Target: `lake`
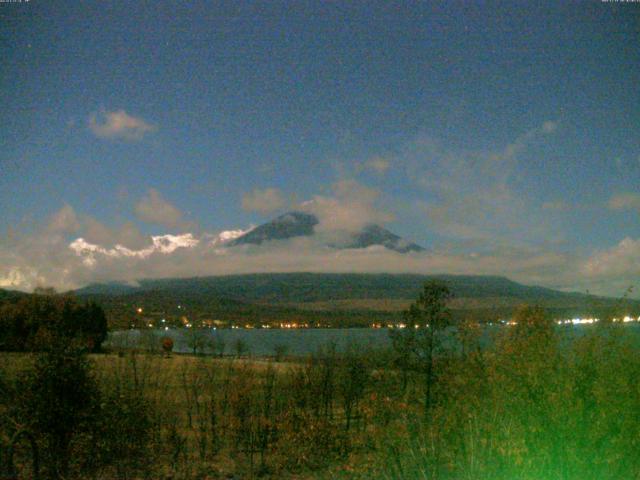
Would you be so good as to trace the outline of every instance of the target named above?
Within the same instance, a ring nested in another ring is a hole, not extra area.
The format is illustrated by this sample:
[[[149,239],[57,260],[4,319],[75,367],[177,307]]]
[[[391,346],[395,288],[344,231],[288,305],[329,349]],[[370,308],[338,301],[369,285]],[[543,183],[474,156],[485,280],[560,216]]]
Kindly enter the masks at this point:
[[[364,348],[371,347],[378,348],[390,345],[388,329],[372,329],[352,328],[350,329],[220,329],[216,330],[206,329],[201,330],[196,333],[206,339],[204,353],[214,353],[210,344],[222,341],[225,345],[225,354],[234,354],[236,343],[240,340],[246,345],[248,353],[259,356],[273,355],[277,347],[283,346],[289,355],[306,355],[317,351],[321,348],[334,343],[337,349],[342,351],[349,345],[357,345]],[[160,337],[171,337],[174,341],[174,352],[187,353],[192,352],[191,343],[192,331],[185,329],[169,329],[168,331],[153,329],[141,331],[137,330],[117,331],[110,334],[106,345],[129,347],[145,346],[153,342],[160,346]]]
[[[183,353],[191,352],[192,338],[196,335],[203,346],[202,352],[210,354],[215,352],[211,346],[218,342],[224,342],[226,354],[234,354],[238,340],[242,341],[246,347],[246,352],[252,355],[263,356],[273,355],[277,347],[285,347],[287,355],[307,355],[333,343],[339,351],[344,351],[350,344],[360,349],[386,347],[391,345],[388,329],[349,328],[349,329],[203,329],[194,331],[189,329],[171,329],[167,331],[158,329],[140,330],[128,330],[111,332],[105,346],[128,348],[138,348],[148,346],[159,347],[161,337],[171,337],[174,342],[174,352]],[[578,337],[597,327],[597,325],[563,325],[557,327],[566,339]],[[483,343],[487,344],[500,329],[513,327],[493,325],[484,327]],[[635,322],[619,326],[626,332],[633,335],[640,343],[640,324]],[[452,338],[454,330],[450,328],[446,336]]]

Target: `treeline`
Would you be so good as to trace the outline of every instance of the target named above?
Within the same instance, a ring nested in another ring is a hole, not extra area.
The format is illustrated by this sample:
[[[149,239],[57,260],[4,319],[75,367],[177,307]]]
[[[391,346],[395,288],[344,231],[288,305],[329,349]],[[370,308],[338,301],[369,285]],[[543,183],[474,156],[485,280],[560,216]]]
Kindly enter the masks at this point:
[[[319,326],[323,328],[369,328],[373,324],[385,325],[397,323],[401,318],[401,312],[366,309],[348,308],[317,310],[273,305],[251,304],[232,301],[224,301],[213,298],[197,304],[182,305],[184,309],[177,309],[180,300],[165,297],[159,292],[137,295],[133,298],[90,296],[85,298],[98,303],[105,309],[110,330],[122,330],[132,328],[147,328],[149,322],[158,327],[160,321],[164,318],[169,326],[178,327],[183,326],[182,317],[188,318],[189,322],[197,326],[207,321],[216,320],[223,323],[215,323],[220,328],[229,328],[234,325],[243,327],[247,324],[257,329],[266,324],[276,328],[282,323],[307,324],[311,327]],[[516,307],[493,306],[489,308],[451,309],[452,320],[456,323],[471,319],[480,323],[491,323],[501,319],[511,319]],[[611,307],[592,306],[583,308],[569,307],[545,308],[551,318],[566,319],[579,317],[593,317],[604,318],[611,311]],[[639,308],[618,308],[623,316],[640,314]],[[144,314],[138,314],[135,309],[139,306],[143,307]]]
[[[209,305],[190,305],[182,311],[166,304],[166,300],[161,299],[157,302],[147,297],[135,302],[95,298],[104,307],[109,323],[110,330],[130,329],[132,325],[137,328],[146,328],[149,322],[157,326],[163,317],[169,325],[177,327],[183,325],[182,318],[187,318],[194,326],[215,320],[218,327],[227,328],[235,325],[243,327],[247,324],[259,329],[263,324],[277,327],[282,323],[290,323],[307,324],[311,327],[352,328],[363,328],[370,327],[372,323],[394,323],[398,320],[399,312],[393,312],[362,310],[327,310],[317,311],[266,305],[220,305],[216,302]],[[143,306],[144,314],[136,314],[136,306]]]
[[[98,351],[107,335],[107,320],[103,309],[93,302],[81,303],[71,296],[57,294],[53,291],[40,289],[31,295],[20,296],[0,304],[0,351],[32,351],[41,350],[54,342],[54,339],[61,338],[75,341],[90,351]]]

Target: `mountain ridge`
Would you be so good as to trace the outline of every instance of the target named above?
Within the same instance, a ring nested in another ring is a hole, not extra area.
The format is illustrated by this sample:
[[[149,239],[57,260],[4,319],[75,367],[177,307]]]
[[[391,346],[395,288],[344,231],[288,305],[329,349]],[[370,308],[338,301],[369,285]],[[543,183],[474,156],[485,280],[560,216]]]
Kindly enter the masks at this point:
[[[124,294],[154,290],[164,290],[168,289],[180,291],[199,290],[232,298],[236,296],[244,298],[248,295],[255,300],[279,294],[285,297],[303,297],[302,301],[343,298],[415,298],[425,281],[437,280],[449,283],[454,295],[468,297],[493,297],[498,296],[532,298],[610,298],[590,295],[578,292],[564,292],[545,287],[521,284],[503,276],[491,275],[476,275],[384,273],[332,273],[294,272],[292,273],[263,273],[202,276],[179,278],[143,279],[138,281],[136,286],[123,282],[94,283],[73,291],[76,295],[103,295]]]
[[[321,223],[315,214],[299,211],[290,211],[262,224],[232,240],[226,244],[230,247],[245,245],[260,245],[265,242],[279,240],[286,240],[299,237],[311,237],[316,234],[315,227]],[[346,242],[342,244],[332,242],[327,245],[337,249],[353,248],[359,249],[378,245],[399,253],[420,252],[426,250],[421,246],[407,240],[376,224],[367,224],[358,231],[350,233]]]
[[[157,322],[161,318],[188,318],[200,321],[219,320],[228,325],[236,325],[291,322],[303,322],[335,327],[363,327],[373,323],[386,324],[395,322],[402,318],[401,311],[417,298],[425,281],[438,280],[446,282],[454,294],[451,310],[455,321],[473,318],[479,321],[488,322],[511,317],[515,309],[523,303],[541,305],[554,318],[569,318],[608,315],[613,311],[634,315],[640,314],[640,301],[628,300],[623,304],[615,298],[599,297],[577,292],[563,292],[543,287],[524,285],[501,276],[461,275],[377,274],[371,273],[351,274],[302,272],[298,273],[264,273],[182,278],[151,279],[139,280],[136,286],[122,284],[90,285],[72,292],[80,298],[96,301],[105,308],[112,326],[126,329],[138,316],[135,312],[139,306],[144,310],[144,318]]]

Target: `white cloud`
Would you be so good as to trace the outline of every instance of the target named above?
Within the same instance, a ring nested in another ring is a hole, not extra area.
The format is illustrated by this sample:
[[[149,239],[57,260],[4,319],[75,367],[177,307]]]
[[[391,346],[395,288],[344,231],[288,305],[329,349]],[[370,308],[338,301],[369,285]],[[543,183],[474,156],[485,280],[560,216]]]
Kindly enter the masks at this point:
[[[504,147],[495,151],[456,151],[443,147],[439,142],[427,137],[420,137],[406,146],[397,157],[407,165],[407,176],[424,189],[426,199],[417,202],[417,209],[427,216],[428,224],[435,232],[454,239],[482,241],[495,243],[530,243],[537,240],[546,240],[550,237],[549,219],[531,205],[532,199],[527,197],[527,192],[518,188],[520,170],[519,158],[535,141],[556,131],[558,127],[555,122],[549,121],[526,132]]]
[[[583,258],[538,248],[501,247],[469,253],[443,250],[402,254],[375,247],[364,249],[337,250],[326,247],[322,238],[303,237],[267,245],[225,249],[224,244],[240,232],[227,231],[214,235],[207,234],[200,236],[189,233],[151,236],[142,248],[130,248],[120,244],[110,246],[90,242],[82,236],[71,242],[46,226],[29,235],[15,235],[10,239],[0,239],[0,287],[29,290],[36,286],[51,285],[61,290],[80,287],[89,283],[114,280],[131,281],[147,278],[180,277],[242,273],[311,271],[320,272],[363,272],[480,274],[503,275],[525,283],[565,288],[590,288],[593,292],[615,294],[620,291],[618,283],[610,282],[611,278],[637,279],[640,272],[640,240],[626,239],[612,249]]]
[[[302,237],[283,242],[275,242],[266,246],[250,246],[228,249],[191,237],[187,237],[188,243],[175,248],[170,253],[157,250],[133,252],[123,249],[102,249],[97,246],[86,246],[79,242],[75,247],[80,253],[81,264],[76,270],[77,279],[133,281],[145,278],[179,277],[264,272],[359,272],[480,274],[503,275],[528,283],[537,283],[570,286],[573,280],[567,276],[567,272],[576,271],[569,266],[576,263],[570,257],[541,251],[506,249],[471,255],[462,253],[442,252],[401,254],[374,246],[364,249],[337,250],[328,248],[314,237]]]
[[[345,233],[358,231],[368,224],[383,224],[393,220],[394,216],[376,207],[376,201],[380,195],[379,191],[365,186],[353,180],[340,180],[333,185],[333,196],[324,196],[316,195],[311,200],[300,204],[300,209],[317,215],[319,222],[315,230],[320,233]]]
[[[213,239],[209,242],[213,246],[219,246],[229,242],[251,231],[255,227],[251,227],[247,229],[239,229],[223,231],[217,235],[213,236]]]
[[[259,189],[255,189],[251,192],[244,194],[242,198],[242,208],[247,211],[254,211],[263,214],[268,214],[274,212],[283,208],[286,204],[282,194],[277,188],[268,188],[263,190]]]
[[[152,244],[144,249],[133,250],[117,243],[113,248],[106,248],[102,246],[88,242],[83,238],[78,238],[69,244],[69,248],[75,252],[82,260],[84,265],[91,267],[95,266],[97,263],[96,255],[118,258],[135,257],[144,259],[156,253],[163,254],[170,254],[181,248],[192,248],[198,245],[200,241],[190,233],[180,235],[164,235],[151,237]]]
[[[0,288],[22,290],[31,290],[37,286],[46,284],[45,277],[39,276],[38,272],[28,267],[21,268],[17,267],[11,267],[13,268],[4,269],[4,273],[0,271]]]
[[[541,129],[543,133],[552,133],[556,131],[558,127],[558,126],[557,122],[551,121],[545,121],[542,125]]]
[[[613,195],[609,200],[608,207],[613,210],[636,210],[640,211],[640,194],[632,192],[626,192]]]
[[[585,281],[595,289],[599,289],[612,295],[621,296],[629,286],[640,287],[639,281],[640,277],[640,240],[626,237],[612,248],[595,252],[583,263],[580,273],[585,277]]]
[[[390,167],[390,161],[387,159],[379,156],[375,156],[364,163],[364,167],[373,171],[379,174],[384,174]]]
[[[197,246],[199,244],[199,240],[194,238],[193,234],[189,233],[178,235],[168,235],[154,236],[152,238],[154,248],[161,253],[167,254],[172,253],[179,248],[189,248]]]
[[[548,201],[543,203],[541,207],[543,210],[559,212],[565,212],[570,210],[570,206],[565,202],[561,200],[555,201]]]
[[[618,244],[612,248],[594,253],[584,265],[584,273],[591,276],[618,277],[632,276],[640,277],[640,239],[633,239],[627,236]]]
[[[74,209],[66,203],[62,208],[53,214],[50,219],[47,228],[51,232],[61,234],[65,234],[77,232],[80,228],[80,223]]]
[[[146,134],[157,130],[156,126],[148,123],[141,118],[132,116],[127,113],[123,110],[119,110],[111,112],[103,112],[102,119],[98,119],[96,113],[89,116],[89,129],[97,136],[101,138],[112,139],[121,138],[127,140],[140,140]]]
[[[135,213],[139,219],[147,223],[159,225],[172,229],[179,227],[184,225],[182,212],[172,204],[163,198],[157,190],[151,188],[146,195],[135,205]]]
[[[13,233],[0,241],[0,287],[29,290],[37,286],[51,285],[61,290],[80,287],[89,283],[114,280],[133,281],[145,278],[180,277],[242,273],[287,271],[485,274],[504,275],[521,282],[565,289],[590,290],[594,293],[617,295],[640,277],[640,239],[626,238],[611,248],[586,255],[564,253],[547,246],[536,247],[499,240],[481,223],[459,221],[479,215],[492,220],[491,216],[481,210],[491,203],[482,197],[476,206],[465,197],[465,204],[424,204],[423,208],[434,222],[457,238],[481,239],[485,242],[470,254],[468,248],[447,246],[404,255],[381,248],[338,250],[326,247],[327,239],[362,228],[367,223],[384,223],[394,217],[380,205],[380,192],[352,180],[343,180],[334,184],[332,194],[316,196],[298,207],[318,216],[320,223],[317,227],[318,235],[262,245],[225,248],[226,243],[247,231],[239,229],[199,235],[184,230],[178,234],[146,236],[132,222],[110,227],[65,205],[40,227],[28,234]],[[173,225],[181,224],[181,212],[161,198],[158,192],[151,190],[142,203],[141,218],[154,211],[153,221]],[[487,184],[487,190],[477,189],[476,193],[497,192]],[[70,242],[71,233],[77,238]]]
[[[91,217],[87,216],[83,218],[83,229],[82,227],[83,237],[89,242],[108,246],[112,246],[119,244],[128,248],[137,249],[143,248],[149,244],[149,237],[142,234],[137,226],[131,222],[127,222],[115,228],[111,228]]]

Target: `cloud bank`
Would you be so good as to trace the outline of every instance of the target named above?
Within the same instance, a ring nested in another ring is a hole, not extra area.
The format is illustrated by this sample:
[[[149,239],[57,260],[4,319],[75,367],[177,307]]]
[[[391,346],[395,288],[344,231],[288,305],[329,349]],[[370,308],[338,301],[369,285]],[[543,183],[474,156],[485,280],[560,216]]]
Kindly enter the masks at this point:
[[[239,230],[208,233],[199,235],[189,232],[151,236],[144,235],[131,224],[108,227],[85,215],[78,215],[70,205],[65,205],[43,225],[30,234],[13,234],[0,241],[0,287],[27,290],[40,286],[53,286],[60,290],[77,288],[90,283],[116,280],[132,282],[144,278],[183,277],[263,272],[373,272],[433,274],[438,273],[504,275],[527,284],[537,284],[569,290],[584,290],[588,288],[594,293],[618,295],[637,279],[640,269],[640,239],[626,238],[610,249],[596,252],[587,257],[526,247],[497,247],[490,251],[468,253],[451,251],[446,249],[400,254],[378,246],[361,249],[338,250],[328,247],[322,235],[228,248],[227,242],[247,231]],[[347,209],[344,199],[329,197],[315,197],[311,208],[324,209],[325,203]],[[370,205],[376,193],[365,189],[357,194],[356,210]],[[345,214],[340,227],[354,226],[352,216]],[[340,194],[345,186],[337,185],[334,192]],[[375,217],[381,213],[368,212]]]
[[[144,278],[181,277],[261,272],[358,272],[484,274],[503,275],[520,282],[568,290],[588,290],[598,294],[620,295],[640,277],[640,239],[628,236],[615,245],[589,253],[560,250],[562,223],[573,207],[560,199],[535,198],[521,185],[522,161],[537,143],[547,141],[560,128],[556,122],[546,121],[498,149],[487,151],[462,151],[445,147],[436,140],[422,134],[402,146],[391,156],[372,157],[369,162],[357,162],[352,171],[346,169],[328,190],[290,208],[314,214],[318,219],[314,236],[232,247],[227,244],[248,228],[196,233],[180,209],[152,188],[132,206],[136,220],[109,226],[90,216],[79,213],[70,205],[64,205],[43,224],[26,234],[14,232],[0,240],[0,287],[29,290],[37,286],[52,286],[64,290],[102,281],[133,281]],[[426,232],[446,239],[441,244],[427,245],[430,251],[401,254],[376,246],[363,249],[334,249],[327,245],[339,245],[367,225],[392,223],[396,213],[411,214]],[[140,138],[155,127],[122,111],[106,115],[102,124],[94,120],[95,133],[106,138]],[[289,206],[280,190],[266,187],[243,194],[242,209],[267,215]],[[395,175],[404,175],[411,180],[411,205],[403,205],[383,193],[384,175],[392,164]],[[607,206],[613,210],[640,210],[640,196],[629,192],[611,196]],[[358,174],[375,172],[376,189],[360,183]],[[139,222],[164,228],[164,234],[150,236]]]
[[[183,214],[176,206],[164,199],[158,191],[152,188],[148,190],[147,194],[139,200],[135,207],[135,213],[139,219],[147,223],[163,226],[170,229],[174,229],[183,225]]]
[[[624,192],[626,193],[615,194],[609,199],[608,206],[611,210],[635,210],[640,212],[640,194],[631,192]]]
[[[243,209],[246,211],[255,212],[262,214],[267,214],[272,213],[281,209],[287,204],[280,190],[273,188],[267,188],[263,190],[257,189],[243,195],[241,204]]]
[[[417,200],[417,207],[440,234],[458,240],[492,244],[516,244],[531,243],[549,238],[552,230],[548,224],[548,215],[542,212],[533,214],[537,209],[533,207],[527,193],[520,188],[519,181],[521,156],[534,144],[542,141],[558,129],[557,122],[547,121],[524,133],[502,148],[491,151],[461,151],[447,148],[435,139],[425,136],[420,136],[402,148],[396,160],[404,164],[407,174],[422,191],[427,200]],[[545,208],[552,206],[549,202]]]
[[[370,159],[364,163],[364,167],[376,173],[381,175],[387,172],[391,165],[390,161],[387,159],[379,156],[375,156]]]
[[[377,190],[363,185],[354,180],[340,180],[332,185],[332,195],[316,195],[311,200],[301,203],[298,208],[309,213],[313,213],[320,220],[315,230],[320,233],[341,232],[348,234],[359,231],[368,224],[386,224],[394,219],[394,215],[380,208],[376,203],[381,193]]]
[[[100,138],[107,139],[123,139],[133,141],[142,139],[145,134],[156,131],[158,127],[148,123],[141,118],[130,115],[123,110],[119,110],[111,112],[104,112],[99,119],[96,114],[90,115],[88,124],[89,128],[93,134]]]

